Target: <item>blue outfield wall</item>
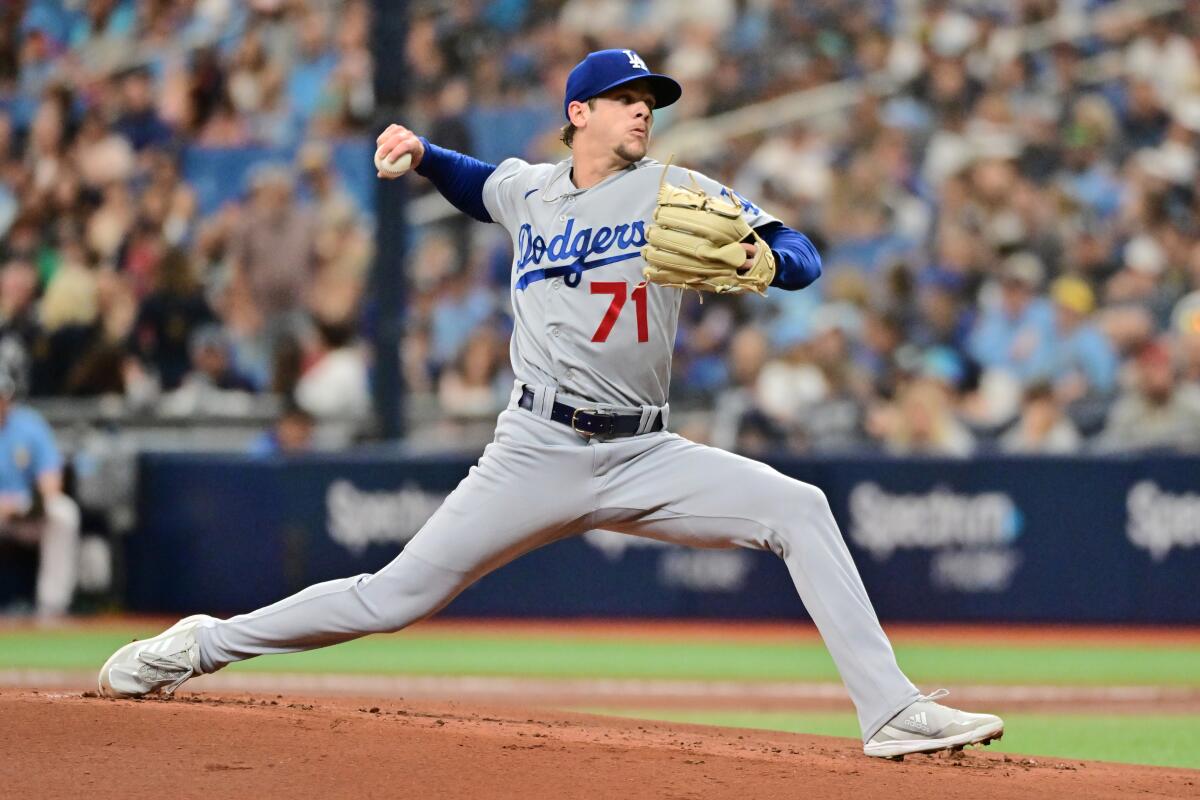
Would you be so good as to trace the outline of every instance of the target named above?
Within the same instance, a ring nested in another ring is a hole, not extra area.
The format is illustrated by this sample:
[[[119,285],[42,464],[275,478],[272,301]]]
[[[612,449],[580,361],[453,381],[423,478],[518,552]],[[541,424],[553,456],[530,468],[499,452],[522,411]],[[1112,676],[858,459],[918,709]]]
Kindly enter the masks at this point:
[[[894,620],[1120,622],[1200,622],[1200,458],[1162,456],[1139,458],[997,458],[970,460],[790,459],[770,462],[779,470],[825,490],[881,618]],[[275,460],[149,453],[141,458],[138,529],[126,540],[127,602],[131,611],[239,613],[266,604],[315,582],[376,570],[393,558],[471,467],[474,458],[344,454]],[[804,618],[805,613],[781,561],[769,553],[739,550],[695,550],[599,530],[527,554],[469,588],[442,614],[467,616]]]

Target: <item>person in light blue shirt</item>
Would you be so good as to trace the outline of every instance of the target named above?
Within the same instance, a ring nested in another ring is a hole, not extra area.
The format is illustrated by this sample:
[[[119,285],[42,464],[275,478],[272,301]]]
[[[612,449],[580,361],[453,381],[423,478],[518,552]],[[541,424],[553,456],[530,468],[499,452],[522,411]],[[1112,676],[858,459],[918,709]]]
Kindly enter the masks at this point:
[[[1065,276],[1055,281],[1050,292],[1056,311],[1056,335],[1051,350],[1051,356],[1045,378],[1053,380],[1060,400],[1070,403],[1088,394],[1111,396],[1116,390],[1119,361],[1115,348],[1104,332],[1089,318],[1095,306],[1094,294],[1086,282],[1079,277]]]
[[[62,460],[51,429],[39,412],[15,401],[17,383],[8,370],[0,369],[0,537],[37,546],[40,554],[36,590],[36,606],[39,617],[52,618],[66,613],[76,586],[81,514],[75,502],[63,493]]]
[[[1115,347],[1106,334],[1091,318],[1095,305],[1095,297],[1087,282],[1076,276],[1062,276],[1052,284],[1049,292],[1055,308],[1055,334],[1050,347],[1037,371],[1038,379],[1051,385],[1056,399],[1068,412],[1073,422],[1086,434],[1094,433],[1102,427],[1109,408],[1116,395],[1119,361]]]
[[[1023,383],[1035,379],[1040,368],[1049,359],[1054,333],[1054,313],[1051,304],[1037,293],[1042,280],[1043,270],[1037,258],[1030,254],[1020,253],[1008,258],[1002,270],[999,297],[993,302],[985,301],[982,313],[968,340],[969,354],[985,369],[997,369],[1008,373]]]

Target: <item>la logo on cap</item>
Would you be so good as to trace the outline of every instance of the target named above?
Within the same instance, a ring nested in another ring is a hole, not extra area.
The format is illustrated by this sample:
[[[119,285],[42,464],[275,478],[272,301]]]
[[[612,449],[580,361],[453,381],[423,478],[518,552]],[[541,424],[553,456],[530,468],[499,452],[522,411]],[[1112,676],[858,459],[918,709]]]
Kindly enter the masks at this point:
[[[632,68],[649,71],[647,66],[640,56],[633,51],[628,49],[623,51],[627,56]]]

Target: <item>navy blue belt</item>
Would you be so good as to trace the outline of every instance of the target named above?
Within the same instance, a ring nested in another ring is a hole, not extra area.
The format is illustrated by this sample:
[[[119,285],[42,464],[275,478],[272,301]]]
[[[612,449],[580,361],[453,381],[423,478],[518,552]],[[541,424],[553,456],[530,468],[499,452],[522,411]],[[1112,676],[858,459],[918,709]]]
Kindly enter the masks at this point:
[[[632,436],[638,434],[641,423],[641,415],[615,413],[592,408],[575,408],[557,401],[553,403],[550,419],[571,428],[576,432],[585,437],[599,436],[607,438],[618,438]],[[525,385],[518,404],[522,408],[533,411],[534,391]],[[646,432],[657,432],[663,429],[662,415],[660,411]]]

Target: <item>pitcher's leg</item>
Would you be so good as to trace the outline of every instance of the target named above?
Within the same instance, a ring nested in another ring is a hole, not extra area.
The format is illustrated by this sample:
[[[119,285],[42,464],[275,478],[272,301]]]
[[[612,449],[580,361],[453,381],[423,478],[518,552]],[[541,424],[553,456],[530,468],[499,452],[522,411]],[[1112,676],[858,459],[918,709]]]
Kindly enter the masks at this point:
[[[432,565],[404,551],[380,572],[315,584],[290,597],[256,611],[215,623],[205,623],[196,631],[200,649],[200,670],[209,674],[231,663],[260,655],[296,652],[332,645],[374,633],[400,630],[435,613],[448,603],[471,582],[470,576]]]
[[[524,553],[581,529],[580,522],[591,510],[593,499],[587,489],[593,459],[586,447],[562,447],[560,432],[520,410],[502,415],[496,441],[489,445],[481,459],[395,560],[376,573],[320,583],[262,609],[226,620],[205,620],[196,631],[201,672],[210,672],[233,662],[265,654],[297,652],[342,642],[373,633],[396,631],[437,612],[479,577]]]
[[[673,437],[613,475],[601,501],[615,520],[599,527],[696,546],[718,547],[739,546],[770,550],[783,558],[803,603],[817,626],[856,707],[865,740],[920,694],[899,668],[893,650],[879,622],[823,492],[813,486],[788,478],[763,464],[726,452]],[[672,477],[669,484],[661,479],[668,472]]]

